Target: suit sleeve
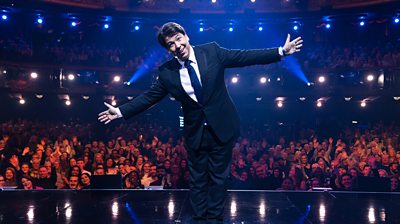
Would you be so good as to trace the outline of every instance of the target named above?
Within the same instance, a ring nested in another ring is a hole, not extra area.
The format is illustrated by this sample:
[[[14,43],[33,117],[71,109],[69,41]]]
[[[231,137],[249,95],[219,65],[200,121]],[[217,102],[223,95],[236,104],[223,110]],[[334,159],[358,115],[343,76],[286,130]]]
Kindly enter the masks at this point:
[[[261,49],[244,50],[228,49],[221,47],[215,42],[213,44],[217,53],[217,55],[222,64],[226,68],[241,67],[254,65],[267,64],[280,61],[281,57],[279,54],[279,48]]]
[[[149,90],[148,90],[131,101],[119,107],[119,108],[124,119],[128,119],[146,110],[157,103],[165,97],[168,93],[163,84],[157,79],[152,85]]]

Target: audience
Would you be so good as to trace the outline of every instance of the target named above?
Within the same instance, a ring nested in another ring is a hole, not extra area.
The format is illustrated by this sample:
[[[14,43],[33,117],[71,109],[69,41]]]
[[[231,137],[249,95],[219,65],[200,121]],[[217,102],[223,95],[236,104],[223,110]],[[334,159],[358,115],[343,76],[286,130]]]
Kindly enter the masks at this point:
[[[125,189],[140,189],[152,186],[161,186],[165,189],[189,188],[189,172],[187,166],[187,155],[184,145],[184,139],[178,135],[178,131],[151,123],[134,122],[119,125],[107,131],[108,140],[97,138],[93,135],[92,124],[76,123],[72,122],[65,124],[46,122],[34,122],[26,120],[0,122],[0,132],[4,146],[0,150],[0,187],[18,187],[22,189],[91,189],[91,175],[122,175],[121,183]],[[339,135],[326,138],[318,138],[314,130],[301,128],[297,130],[291,128],[273,132],[274,127],[263,131],[250,127],[233,147],[231,170],[231,188],[236,189],[300,190],[305,191],[315,188],[329,188],[342,191],[354,191],[360,188],[357,181],[360,177],[381,178],[390,180],[392,191],[399,191],[399,168],[400,156],[398,135],[400,128],[393,125],[386,126],[380,123],[366,128],[345,128]],[[296,140],[292,136],[302,136]]]

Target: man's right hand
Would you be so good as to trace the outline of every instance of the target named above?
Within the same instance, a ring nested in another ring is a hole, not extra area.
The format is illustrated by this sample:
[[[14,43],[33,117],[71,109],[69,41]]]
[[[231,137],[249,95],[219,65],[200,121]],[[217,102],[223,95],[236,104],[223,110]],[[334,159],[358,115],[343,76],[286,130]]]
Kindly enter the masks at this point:
[[[107,124],[113,120],[119,118],[117,111],[117,108],[113,107],[113,106],[105,102],[104,103],[106,107],[107,105],[108,109],[109,110],[104,111],[100,113],[99,112],[98,119],[99,121],[105,124]]]

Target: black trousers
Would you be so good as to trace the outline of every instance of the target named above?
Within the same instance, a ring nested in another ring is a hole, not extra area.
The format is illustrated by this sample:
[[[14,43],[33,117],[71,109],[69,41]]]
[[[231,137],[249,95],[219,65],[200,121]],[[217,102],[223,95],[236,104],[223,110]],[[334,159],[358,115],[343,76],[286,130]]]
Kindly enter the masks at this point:
[[[230,172],[230,168],[234,139],[227,143],[223,144],[220,142],[209,126],[205,126],[203,132],[202,141],[199,149],[188,149],[188,165],[190,173],[190,199],[194,214],[194,217],[201,219],[211,219],[222,220],[223,216],[227,192],[228,176]]]

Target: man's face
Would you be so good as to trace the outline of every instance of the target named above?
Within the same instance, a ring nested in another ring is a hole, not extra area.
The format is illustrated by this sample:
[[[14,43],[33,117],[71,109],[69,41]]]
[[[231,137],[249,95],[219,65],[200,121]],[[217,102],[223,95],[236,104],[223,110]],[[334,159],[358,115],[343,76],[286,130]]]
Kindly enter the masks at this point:
[[[80,169],[83,170],[83,169],[85,165],[83,160],[78,160],[77,163],[77,167],[78,165]]]
[[[156,173],[157,171],[157,176],[161,178],[164,176],[165,176],[166,172],[165,169],[162,169],[161,168],[157,169]]]
[[[350,177],[348,176],[343,176],[342,181],[343,186],[347,189],[351,188],[352,184],[352,181]]]
[[[40,178],[47,178],[48,172],[47,168],[43,167],[42,166],[39,170],[39,174]]]
[[[165,38],[165,42],[167,46],[168,51],[176,57],[181,60],[184,61],[188,59],[190,54],[190,49],[189,38],[188,36],[181,33],[177,33],[173,35]]]
[[[155,166],[151,166],[150,169],[150,176],[151,176],[155,177],[157,174],[157,167]]]
[[[29,171],[29,166],[27,164],[23,164],[21,167],[22,172],[24,173],[28,173]]]
[[[96,173],[94,174],[99,175],[105,175],[104,169],[102,168],[97,168]]]
[[[74,176],[72,176],[71,178],[70,176],[69,185],[70,189],[76,189],[78,185],[78,177]]]

